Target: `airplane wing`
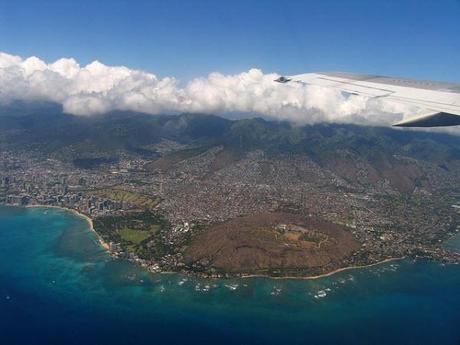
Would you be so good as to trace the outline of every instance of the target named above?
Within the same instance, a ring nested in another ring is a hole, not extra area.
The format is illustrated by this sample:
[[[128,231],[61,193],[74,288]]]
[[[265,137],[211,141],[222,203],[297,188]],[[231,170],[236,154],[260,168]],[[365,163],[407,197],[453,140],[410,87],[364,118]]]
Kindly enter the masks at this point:
[[[282,83],[296,82],[307,84],[336,88],[343,92],[355,95],[361,95],[372,98],[381,98],[393,101],[417,106],[426,110],[423,114],[394,124],[394,126],[407,127],[431,127],[460,125],[460,84],[435,82],[431,81],[421,81],[398,78],[370,75],[365,75],[337,72],[331,73],[309,73],[286,77],[281,77],[274,81]]]

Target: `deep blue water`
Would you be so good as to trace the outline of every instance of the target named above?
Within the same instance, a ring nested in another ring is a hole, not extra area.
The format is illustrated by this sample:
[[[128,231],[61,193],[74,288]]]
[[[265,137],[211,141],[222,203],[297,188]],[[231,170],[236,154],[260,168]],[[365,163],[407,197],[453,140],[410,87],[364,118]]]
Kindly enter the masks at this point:
[[[318,280],[276,280],[261,278],[234,280],[200,280],[177,275],[152,275],[126,262],[112,259],[98,246],[94,236],[82,219],[59,209],[0,207],[0,344],[255,344],[460,344],[460,266],[423,262],[400,261],[364,269],[351,270]],[[324,298],[315,298],[320,290],[327,294]],[[460,240],[450,245],[460,247]]]

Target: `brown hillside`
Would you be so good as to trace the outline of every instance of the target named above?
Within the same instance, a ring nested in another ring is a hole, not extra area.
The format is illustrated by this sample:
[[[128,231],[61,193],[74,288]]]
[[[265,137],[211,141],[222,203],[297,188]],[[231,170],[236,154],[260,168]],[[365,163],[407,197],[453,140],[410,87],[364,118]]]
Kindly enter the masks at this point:
[[[265,213],[250,216],[235,218],[214,227],[197,237],[185,252],[185,260],[188,265],[227,272],[233,272],[254,273],[283,268],[291,269],[318,269],[325,266],[332,267],[339,266],[342,260],[358,249],[359,245],[353,238],[351,233],[344,227],[316,218],[284,213]]]

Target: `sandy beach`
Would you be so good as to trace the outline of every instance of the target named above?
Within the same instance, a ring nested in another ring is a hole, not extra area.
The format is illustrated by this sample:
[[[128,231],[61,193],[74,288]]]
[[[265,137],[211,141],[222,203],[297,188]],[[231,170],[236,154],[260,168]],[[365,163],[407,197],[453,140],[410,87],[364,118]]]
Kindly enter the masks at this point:
[[[285,276],[275,277],[267,275],[260,274],[242,275],[241,278],[247,278],[262,277],[274,279],[292,279],[307,280],[311,280],[320,279],[326,277],[331,276],[337,273],[349,270],[366,268],[383,264],[388,262],[405,259],[402,257],[400,258],[390,258],[374,263],[366,265],[356,266],[350,266],[342,268],[337,269],[330,272],[318,275],[312,276]]]
[[[273,279],[290,279],[309,280],[313,280],[331,276],[337,273],[349,270],[366,268],[383,264],[388,262],[405,259],[403,258],[390,258],[374,263],[366,265],[356,266],[350,266],[342,268],[337,269],[330,272],[318,275],[312,276],[284,276],[276,277],[268,275],[260,274],[255,274],[243,275],[237,277],[239,278],[252,278],[261,277]],[[87,223],[89,228],[94,232],[100,244],[105,250],[109,251],[110,247],[101,237],[95,230],[93,224],[93,220],[88,216],[74,209],[59,206],[45,205],[27,205],[26,208],[55,208],[70,212],[81,218],[85,219]],[[178,273],[176,272],[159,272],[162,273]]]
[[[93,221],[90,217],[74,209],[59,206],[47,205],[28,205],[25,207],[30,208],[53,208],[60,209],[65,211],[70,212],[79,217],[83,218],[87,222],[88,226],[95,234],[100,244],[105,250],[109,251],[110,247],[95,230],[94,228]]]

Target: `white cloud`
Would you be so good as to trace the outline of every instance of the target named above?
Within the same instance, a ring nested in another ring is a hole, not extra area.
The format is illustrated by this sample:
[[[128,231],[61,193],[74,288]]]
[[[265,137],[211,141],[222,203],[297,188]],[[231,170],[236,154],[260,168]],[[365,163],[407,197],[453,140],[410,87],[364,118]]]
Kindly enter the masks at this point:
[[[62,104],[65,111],[77,115],[88,115],[102,113],[114,110],[130,110],[152,114],[186,112],[196,112],[220,114],[231,113],[259,114],[278,119],[287,119],[302,123],[325,122],[354,122],[380,124],[389,124],[402,118],[402,114],[414,110],[404,106],[385,103],[357,96],[345,97],[338,90],[290,83],[281,85],[272,81],[279,76],[273,73],[266,74],[257,68],[235,75],[225,75],[218,73],[211,73],[208,77],[195,79],[181,87],[176,79],[170,77],[159,79],[153,74],[124,67],[107,66],[97,61],[82,67],[74,59],[64,58],[49,64],[34,56],[26,59],[0,52],[0,101],[4,103],[13,100],[43,100],[56,102]]]

